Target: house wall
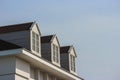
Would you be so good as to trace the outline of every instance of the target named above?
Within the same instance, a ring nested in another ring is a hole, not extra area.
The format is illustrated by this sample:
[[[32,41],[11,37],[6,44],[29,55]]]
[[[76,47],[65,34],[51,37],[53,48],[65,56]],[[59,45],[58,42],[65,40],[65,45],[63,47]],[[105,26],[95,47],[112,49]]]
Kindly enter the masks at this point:
[[[30,31],[30,50],[34,53],[39,56],[41,56],[41,33],[38,31],[40,31],[38,26],[36,24],[34,25],[33,26]],[[39,35],[39,53],[34,51],[32,48],[32,31]]]
[[[70,55],[71,53],[74,57],[75,55],[76,57],[75,52],[73,48],[70,50]]]
[[[14,57],[10,56],[7,56],[9,57],[0,57],[0,80],[51,80],[49,79],[54,80],[65,80],[67,79],[62,79],[62,77],[59,77],[58,74],[52,74],[54,73],[47,71],[49,72],[42,70],[44,69],[41,69],[34,65],[32,65],[32,63],[27,62],[23,59],[13,56]]]
[[[35,70],[34,74],[31,74],[35,76],[30,79],[31,80],[62,80],[64,79],[59,79],[59,78],[55,76],[50,73],[45,72],[40,70],[41,69],[35,69],[34,67],[34,72]]]
[[[21,59],[17,58],[16,59],[16,74],[21,75],[19,77],[23,78],[27,78],[26,79],[30,77],[30,64],[27,62]],[[25,77],[20,77],[23,76]],[[18,78],[18,80],[19,80],[19,79]]]
[[[42,70],[33,65],[29,65],[31,64],[21,59],[16,57],[15,61],[16,59],[16,69],[15,74],[16,72],[15,76],[15,80],[58,80],[58,78],[56,76],[52,75],[52,73],[45,72]]]
[[[41,46],[41,56],[46,59],[50,61],[51,61],[51,43],[42,43]]]
[[[30,31],[27,30],[27,31],[11,32],[11,33],[0,34],[0,39],[2,39],[6,41],[10,42],[23,47],[29,50],[30,50]]]
[[[62,53],[61,55],[60,53],[61,61],[61,67],[67,69],[69,72],[69,67],[70,69],[69,64],[69,54],[67,53]]]
[[[57,38],[58,37],[55,37],[52,42],[53,42],[53,44],[57,45],[55,46],[60,46],[58,41]]]
[[[15,80],[29,80],[29,79],[19,75],[15,75]]]
[[[52,63],[60,67],[60,47],[57,37],[55,37],[52,42],[51,45],[51,55],[54,55],[53,54],[53,44],[57,46],[58,48],[58,57],[59,55],[58,59],[59,57],[59,62],[58,63],[54,62],[53,57],[54,56],[51,56]]]
[[[14,80],[15,76],[14,77],[15,73],[15,57],[8,56],[10,57],[0,57],[0,80]]]
[[[0,76],[0,80],[15,80],[15,74],[11,74],[7,75],[4,75]]]

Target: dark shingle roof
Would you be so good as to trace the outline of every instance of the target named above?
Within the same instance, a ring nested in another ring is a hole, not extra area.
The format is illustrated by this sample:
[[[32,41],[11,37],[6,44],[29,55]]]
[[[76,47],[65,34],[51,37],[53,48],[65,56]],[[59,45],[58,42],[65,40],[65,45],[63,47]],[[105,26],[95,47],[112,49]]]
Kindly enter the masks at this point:
[[[68,53],[69,50],[71,46],[62,46],[64,47],[60,47],[60,51],[61,55],[63,53]]]
[[[19,46],[6,41],[2,40],[0,40],[0,51],[4,50],[8,50],[13,49],[22,48]]]
[[[0,34],[5,33],[13,32],[20,31],[29,30],[29,29],[33,23],[34,22],[30,22],[26,23],[18,24],[3,26],[0,26]]]
[[[55,35],[48,35],[46,36],[42,36],[41,39],[41,43],[49,43],[53,37]]]

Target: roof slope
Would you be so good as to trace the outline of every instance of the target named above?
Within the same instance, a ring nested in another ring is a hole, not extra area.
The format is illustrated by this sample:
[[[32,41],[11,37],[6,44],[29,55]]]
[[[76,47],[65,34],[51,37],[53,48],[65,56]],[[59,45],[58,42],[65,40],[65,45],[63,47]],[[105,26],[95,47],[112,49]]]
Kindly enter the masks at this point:
[[[63,53],[68,53],[69,50],[71,46],[62,46],[64,47],[60,47],[60,51],[61,55]]]
[[[30,22],[26,23],[18,24],[3,26],[0,26],[0,34],[5,33],[13,32],[20,31],[29,30],[29,29],[33,23],[34,22]]]
[[[0,51],[4,50],[8,50],[13,49],[22,48],[19,46],[6,41],[2,40],[0,40]]]
[[[41,43],[49,43],[52,39],[54,35],[48,35],[46,36],[42,36],[41,39]]]

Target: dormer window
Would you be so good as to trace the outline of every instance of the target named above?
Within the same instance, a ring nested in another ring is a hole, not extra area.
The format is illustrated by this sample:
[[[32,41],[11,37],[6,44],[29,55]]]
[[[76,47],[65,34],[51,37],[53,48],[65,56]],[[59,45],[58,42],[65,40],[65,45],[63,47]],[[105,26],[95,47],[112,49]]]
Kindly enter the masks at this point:
[[[61,66],[60,63],[60,45],[58,39],[56,35],[49,35],[45,36],[42,36],[41,39],[41,44],[42,42],[41,46],[42,44],[41,49],[41,56],[46,59],[50,61],[55,65],[60,67]]]
[[[72,55],[70,55],[70,67],[71,71],[75,72],[75,57]]]
[[[39,35],[34,32],[32,32],[32,50],[38,53],[39,53]]]
[[[57,46],[53,44],[53,61],[57,63],[59,63],[59,53],[58,46]]]

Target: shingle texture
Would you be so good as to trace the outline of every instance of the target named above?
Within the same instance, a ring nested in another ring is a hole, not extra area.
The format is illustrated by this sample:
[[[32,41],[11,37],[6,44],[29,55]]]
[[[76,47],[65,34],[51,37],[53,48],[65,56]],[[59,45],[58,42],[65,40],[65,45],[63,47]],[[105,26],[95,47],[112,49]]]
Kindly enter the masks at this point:
[[[47,36],[42,36],[41,39],[41,43],[49,43],[53,37],[55,35],[49,35]]]
[[[70,46],[62,46],[64,47],[60,47],[60,52],[61,54],[65,53],[69,53],[68,52],[70,48]]]
[[[2,40],[0,40],[0,51],[4,50],[17,49],[22,47],[19,46],[6,41]]]
[[[5,33],[13,32],[20,31],[29,30],[29,29],[33,23],[34,22],[29,22],[27,23],[17,24],[13,25],[1,26],[0,27],[0,34]]]

